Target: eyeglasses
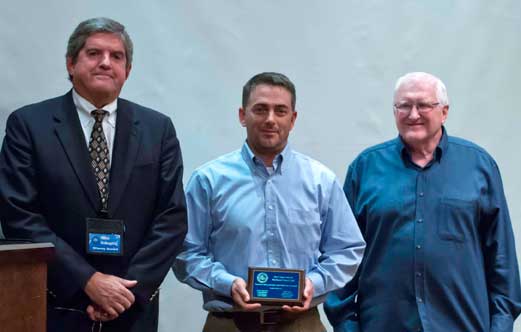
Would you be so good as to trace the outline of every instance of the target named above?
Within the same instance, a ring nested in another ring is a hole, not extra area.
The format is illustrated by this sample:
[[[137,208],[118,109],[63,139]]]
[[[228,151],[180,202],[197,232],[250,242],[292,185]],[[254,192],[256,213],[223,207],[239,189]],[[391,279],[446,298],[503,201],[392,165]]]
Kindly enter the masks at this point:
[[[406,103],[396,104],[394,105],[394,109],[401,114],[409,114],[415,106],[418,112],[423,114],[427,113],[431,111],[440,104],[439,102],[433,103],[419,102],[421,103],[413,104],[409,103],[405,102]]]

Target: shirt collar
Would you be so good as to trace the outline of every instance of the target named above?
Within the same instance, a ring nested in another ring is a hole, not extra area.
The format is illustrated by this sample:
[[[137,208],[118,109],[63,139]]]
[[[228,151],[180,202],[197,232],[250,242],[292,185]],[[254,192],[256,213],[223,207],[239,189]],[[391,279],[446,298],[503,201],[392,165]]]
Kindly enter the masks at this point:
[[[90,120],[94,120],[90,113],[98,108],[93,105],[93,104],[83,97],[78,93],[77,93],[75,89],[72,89],[72,93],[73,101],[81,117]],[[108,104],[103,107],[102,109],[108,112],[107,121],[113,126],[115,126],[115,118],[114,116],[117,109],[117,103],[118,99],[116,98],[115,100]]]
[[[287,168],[287,166],[292,150],[288,142],[285,147],[281,153],[276,156],[273,162],[273,168],[276,173],[279,169],[281,173]],[[266,167],[261,159],[255,156],[253,152],[246,141],[245,141],[242,148],[241,153],[244,159],[253,166],[260,165],[263,167]]]
[[[444,126],[442,126],[442,136],[436,148],[434,158],[437,162],[441,162],[441,159],[444,152],[446,152],[448,145],[448,140],[447,136],[448,136],[447,132]],[[398,151],[402,157],[403,158],[410,161],[410,154],[401,136],[399,135],[398,134],[397,143],[397,147]]]

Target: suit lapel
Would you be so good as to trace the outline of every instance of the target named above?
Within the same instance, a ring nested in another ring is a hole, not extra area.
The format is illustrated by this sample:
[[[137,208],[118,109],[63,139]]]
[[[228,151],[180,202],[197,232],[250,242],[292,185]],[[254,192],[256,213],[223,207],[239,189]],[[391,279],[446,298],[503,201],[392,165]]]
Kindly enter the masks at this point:
[[[54,117],[56,124],[55,131],[78,179],[82,186],[87,197],[95,210],[100,210],[100,199],[91,165],[87,147],[84,135],[72,97],[72,90],[61,98],[63,102],[61,109],[55,111]]]
[[[108,203],[109,215],[113,216],[119,204],[131,174],[136,158],[139,146],[140,136],[139,126],[133,106],[124,100],[119,99],[118,104],[116,126],[116,130],[112,163],[110,174],[109,197]]]

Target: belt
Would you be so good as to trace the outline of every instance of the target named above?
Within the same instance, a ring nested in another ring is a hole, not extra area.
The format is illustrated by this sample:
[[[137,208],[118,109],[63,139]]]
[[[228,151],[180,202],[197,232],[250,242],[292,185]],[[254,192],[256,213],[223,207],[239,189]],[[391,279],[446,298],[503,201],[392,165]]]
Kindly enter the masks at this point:
[[[309,312],[317,309],[312,307],[311,310],[300,313],[296,313],[279,310],[270,310],[259,312],[243,312],[239,311],[231,312],[211,312],[211,315],[218,318],[232,319],[237,327],[241,330],[246,330],[257,327],[272,326],[291,322],[304,315],[309,314]]]

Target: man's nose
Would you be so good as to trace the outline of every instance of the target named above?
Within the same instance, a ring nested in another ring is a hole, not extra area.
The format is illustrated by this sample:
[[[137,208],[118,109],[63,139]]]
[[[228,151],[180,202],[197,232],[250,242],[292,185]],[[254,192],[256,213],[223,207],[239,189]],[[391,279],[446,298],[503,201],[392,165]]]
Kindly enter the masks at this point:
[[[274,110],[269,110],[266,116],[266,122],[273,123],[275,122],[275,114]]]
[[[104,53],[101,58],[100,63],[101,66],[106,67],[110,67],[111,64],[110,59],[110,54],[106,53]]]
[[[416,119],[420,117],[420,114],[418,110],[418,106],[413,104],[410,113],[409,111],[408,118],[412,119]]]

